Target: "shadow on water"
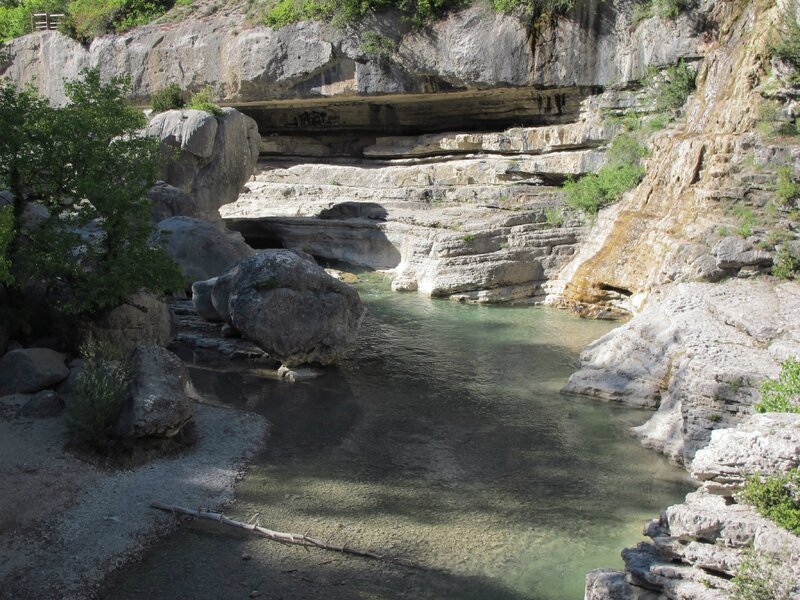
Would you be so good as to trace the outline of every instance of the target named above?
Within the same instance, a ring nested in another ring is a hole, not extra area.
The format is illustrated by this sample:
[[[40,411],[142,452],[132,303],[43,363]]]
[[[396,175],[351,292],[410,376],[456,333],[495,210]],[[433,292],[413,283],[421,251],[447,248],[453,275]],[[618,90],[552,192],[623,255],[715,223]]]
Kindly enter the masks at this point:
[[[273,425],[269,445],[240,485],[231,515],[246,520],[258,512],[263,525],[285,531],[306,531],[362,547],[398,553],[428,568],[422,572],[290,548],[259,540],[247,540],[194,525],[159,548],[107,590],[105,599],[182,597],[203,598],[246,597],[248,586],[274,598],[526,598],[538,600],[566,600],[582,598],[583,576],[591,568],[620,565],[619,550],[640,540],[641,523],[656,516],[660,508],[679,500],[688,489],[682,473],[631,439],[626,428],[645,420],[649,414],[559,395],[579,349],[611,327],[605,323],[581,322],[561,312],[532,308],[517,309],[467,306],[388,292],[387,283],[374,274],[360,289],[369,309],[358,347],[349,358],[317,380],[294,384],[247,375],[190,369],[195,389],[217,401],[264,415]],[[206,565],[214,564],[213,577],[206,573]],[[182,584],[172,574],[188,578]],[[241,561],[244,551],[253,559]]]

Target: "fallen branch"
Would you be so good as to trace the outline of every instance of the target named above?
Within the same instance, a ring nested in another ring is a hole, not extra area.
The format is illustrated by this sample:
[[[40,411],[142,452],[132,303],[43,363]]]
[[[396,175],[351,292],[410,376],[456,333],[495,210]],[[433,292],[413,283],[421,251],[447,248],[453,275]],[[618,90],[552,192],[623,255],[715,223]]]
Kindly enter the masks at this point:
[[[319,539],[306,534],[297,534],[274,531],[260,526],[256,523],[246,523],[228,518],[222,514],[190,509],[178,506],[167,505],[159,502],[152,502],[151,507],[162,511],[189,516],[194,518],[215,521],[225,525],[242,529],[268,539],[282,543],[322,549],[361,557],[376,560],[391,562],[409,567],[422,568],[407,560],[389,556],[388,555],[331,543]]]

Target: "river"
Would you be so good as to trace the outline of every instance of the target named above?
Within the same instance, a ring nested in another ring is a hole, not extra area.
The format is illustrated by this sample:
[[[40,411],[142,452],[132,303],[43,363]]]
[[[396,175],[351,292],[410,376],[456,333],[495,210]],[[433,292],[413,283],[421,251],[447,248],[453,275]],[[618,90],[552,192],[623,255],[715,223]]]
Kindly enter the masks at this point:
[[[581,320],[565,312],[547,308],[475,306],[391,292],[386,276],[363,273],[358,288],[369,309],[357,348],[347,360],[315,381],[290,384],[255,376],[191,368],[194,387],[219,402],[260,413],[274,425],[268,445],[237,488],[237,501],[225,514],[247,521],[254,517],[265,526],[282,531],[311,532],[320,538],[383,551],[411,560],[423,568],[411,568],[276,544],[211,524],[189,524],[111,582],[102,596],[108,600],[157,599],[300,598],[433,598],[573,600],[582,599],[584,574],[597,566],[621,567],[620,549],[640,542],[642,525],[666,506],[680,501],[691,487],[683,472],[631,439],[627,428],[645,421],[649,413],[559,394],[581,348],[613,327],[610,323]]]

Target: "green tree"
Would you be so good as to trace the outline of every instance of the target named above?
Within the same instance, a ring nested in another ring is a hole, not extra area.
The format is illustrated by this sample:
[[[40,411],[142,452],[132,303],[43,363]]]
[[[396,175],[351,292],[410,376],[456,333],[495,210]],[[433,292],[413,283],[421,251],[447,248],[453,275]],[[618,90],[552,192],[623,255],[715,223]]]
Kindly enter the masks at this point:
[[[122,303],[133,291],[142,288],[160,293],[181,286],[179,270],[163,252],[149,243],[152,230],[146,193],[155,180],[159,158],[158,141],[141,135],[145,117],[126,102],[128,82],[118,78],[102,84],[98,70],[86,70],[80,78],[65,85],[69,103],[61,108],[51,107],[31,90],[16,92],[8,81],[0,87],[0,185],[15,194],[13,236],[5,259],[10,260],[10,274],[19,288],[30,282],[43,284],[51,301],[66,314],[93,313]],[[23,227],[24,207],[34,201],[48,208],[50,216],[36,227]]]

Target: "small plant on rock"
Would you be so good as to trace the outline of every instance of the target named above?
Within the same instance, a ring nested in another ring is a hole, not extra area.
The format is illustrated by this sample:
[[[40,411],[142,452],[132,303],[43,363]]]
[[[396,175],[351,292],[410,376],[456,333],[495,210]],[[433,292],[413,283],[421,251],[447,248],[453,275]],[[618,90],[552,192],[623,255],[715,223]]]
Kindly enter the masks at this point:
[[[800,413],[800,361],[791,358],[784,361],[781,366],[781,371],[777,380],[767,379],[760,385],[761,400],[754,407],[756,411],[761,413],[770,412],[785,412]]]
[[[752,505],[760,514],[782,527],[795,534],[800,534],[800,504],[797,499],[800,495],[800,470],[796,468],[783,475],[778,475],[762,477],[757,473],[747,478],[743,488],[737,497],[740,502]]]
[[[676,64],[661,70],[655,68],[649,69],[642,83],[651,90],[649,94],[650,99],[656,112],[673,114],[684,105],[688,97],[695,89],[696,71],[685,62],[681,60]]]
[[[397,49],[397,43],[393,40],[385,36],[372,32],[364,32],[361,36],[361,40],[360,51],[370,59],[381,65],[388,65],[391,60],[392,56]]]
[[[784,244],[778,248],[771,271],[775,277],[786,280],[797,279],[800,275],[800,257],[793,253],[790,247]]]
[[[81,355],[84,361],[73,392],[67,405],[67,421],[70,433],[76,441],[98,449],[105,449],[111,440],[113,428],[120,414],[132,375],[130,362],[126,356],[112,345],[89,341],[81,349]]]
[[[620,199],[624,193],[636,186],[644,176],[645,168],[639,163],[649,152],[632,134],[624,133],[615,137],[606,154],[607,163],[595,174],[588,174],[577,180],[568,180],[564,186],[567,204],[591,215],[597,214],[599,209]]]
[[[792,576],[785,572],[785,568],[777,560],[750,552],[745,557],[737,569],[736,574],[732,581],[731,592],[731,600],[789,600],[792,586]]]
[[[800,70],[800,27],[794,14],[793,5],[789,4],[781,14],[772,43],[768,47],[771,56],[791,65],[796,71]]]
[[[191,109],[204,111],[218,117],[224,114],[222,108],[214,102],[212,90],[208,87],[193,94],[189,101],[187,106]]]
[[[161,89],[154,93],[151,99],[152,108],[154,113],[159,113],[171,110],[184,108],[186,105],[183,92],[177,84],[173,83]]]

